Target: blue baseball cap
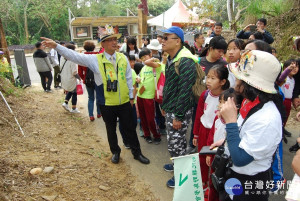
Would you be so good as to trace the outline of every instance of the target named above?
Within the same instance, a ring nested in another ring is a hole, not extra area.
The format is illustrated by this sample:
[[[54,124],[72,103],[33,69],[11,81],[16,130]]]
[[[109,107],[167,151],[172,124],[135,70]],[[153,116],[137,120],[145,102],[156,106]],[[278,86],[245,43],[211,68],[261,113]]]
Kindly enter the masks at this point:
[[[184,41],[184,34],[183,30],[179,27],[175,26],[173,26],[168,29],[164,30],[160,30],[160,32],[165,33],[171,34],[175,34],[180,38],[183,43]]]

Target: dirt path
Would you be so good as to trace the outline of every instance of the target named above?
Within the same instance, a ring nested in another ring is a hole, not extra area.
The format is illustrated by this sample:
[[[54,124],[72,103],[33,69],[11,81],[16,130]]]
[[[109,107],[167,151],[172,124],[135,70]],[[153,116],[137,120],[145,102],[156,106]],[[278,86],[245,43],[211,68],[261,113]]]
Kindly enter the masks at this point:
[[[23,138],[2,100],[0,102],[0,133],[1,141],[0,152],[1,156],[0,161],[0,200],[52,200],[53,197],[55,201],[82,200],[99,200],[103,201],[116,200],[160,200],[152,192],[147,184],[141,179],[132,174],[128,165],[122,162],[116,166],[110,162],[110,153],[105,140],[100,137],[96,130],[95,124],[88,121],[83,114],[71,114],[62,110],[61,105],[63,98],[62,90],[56,91],[50,94],[42,92],[39,88],[32,87],[25,90],[24,94],[20,89],[12,95],[8,96],[7,100],[18,119],[27,137]],[[43,172],[37,175],[30,175],[30,169],[39,167],[41,168],[50,167],[55,168],[49,173]],[[132,163],[137,162],[131,158]],[[41,196],[53,196],[43,198]]]

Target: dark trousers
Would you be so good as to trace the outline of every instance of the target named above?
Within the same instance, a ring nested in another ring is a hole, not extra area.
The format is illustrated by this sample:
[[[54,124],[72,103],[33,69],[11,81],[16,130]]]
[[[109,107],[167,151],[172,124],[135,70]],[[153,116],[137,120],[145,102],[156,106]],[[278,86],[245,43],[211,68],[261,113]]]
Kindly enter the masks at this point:
[[[195,148],[195,146],[193,144],[193,140],[194,136],[193,131],[195,119],[197,108],[197,104],[195,104],[193,108],[192,120],[191,135],[190,133],[189,145],[190,147]]]
[[[269,195],[269,190],[271,189],[267,189],[266,185],[267,181],[270,181],[271,177],[270,169],[267,169],[269,170],[251,176],[242,174],[239,174],[233,171],[232,172],[230,176],[230,178],[234,178],[238,179],[241,183],[243,188],[243,193],[240,195],[236,195],[233,197],[233,201],[268,201]],[[263,182],[263,189],[256,189],[256,184],[259,180]],[[250,184],[248,183],[252,183],[252,185]]]
[[[65,100],[69,101],[71,98],[72,96],[72,105],[77,105],[77,93],[76,88],[75,90],[67,92],[65,99]]]
[[[127,137],[126,139],[126,134],[123,128],[124,127],[122,121],[119,120],[119,130],[123,140],[123,142],[125,145],[129,144],[128,141]],[[132,107],[133,113],[132,111],[132,116],[134,128],[135,130],[137,126],[137,118],[136,107],[134,103]]]
[[[286,120],[284,122],[284,128],[286,124],[290,114],[291,109],[292,101],[291,99],[286,99],[283,101],[284,107],[285,105],[286,116]]]
[[[156,116],[155,117],[156,122],[160,129],[166,129],[165,121],[165,117],[163,116],[162,116],[160,108],[160,104],[159,103],[155,101]]]
[[[41,83],[44,90],[49,90],[51,89],[51,85],[53,77],[51,71],[48,71],[44,72],[38,72],[41,78]],[[46,78],[48,79],[46,83]]]
[[[60,67],[59,66],[55,66],[53,67],[54,71],[54,85],[55,87],[59,86],[59,83],[61,83],[56,80],[57,75],[60,71]]]
[[[121,105],[115,106],[111,106],[101,105],[100,108],[104,122],[105,122],[107,132],[107,136],[111,152],[114,154],[120,153],[121,151],[120,146],[119,148],[118,141],[116,131],[117,122],[117,118],[118,116],[120,122],[122,122],[122,124],[125,136],[130,146],[132,154],[135,156],[139,155],[141,152],[140,145],[137,136],[136,129],[135,129],[133,120],[132,115],[133,110],[131,105],[128,101],[127,103]]]

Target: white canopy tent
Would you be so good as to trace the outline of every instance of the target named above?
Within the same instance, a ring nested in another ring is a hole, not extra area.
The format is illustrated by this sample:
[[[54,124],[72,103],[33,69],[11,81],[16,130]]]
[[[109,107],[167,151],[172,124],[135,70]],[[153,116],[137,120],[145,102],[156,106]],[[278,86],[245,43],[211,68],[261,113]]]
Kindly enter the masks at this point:
[[[204,23],[205,22],[214,23],[214,21],[205,18],[203,19],[199,19],[198,15],[195,13],[187,9],[187,7],[183,4],[181,0],[178,0],[172,7],[163,13],[158,16],[148,20],[147,22],[149,26],[156,26],[164,28],[168,28],[172,26],[177,26],[182,27],[190,24],[191,25],[200,25]]]

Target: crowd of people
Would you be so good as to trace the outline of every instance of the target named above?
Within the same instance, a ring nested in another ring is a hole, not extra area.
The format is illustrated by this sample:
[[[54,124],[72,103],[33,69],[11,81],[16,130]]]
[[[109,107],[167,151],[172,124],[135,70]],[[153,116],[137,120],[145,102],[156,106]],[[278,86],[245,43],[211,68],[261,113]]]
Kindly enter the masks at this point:
[[[255,24],[250,24],[236,34],[234,39],[222,37],[222,23],[216,23],[212,32],[207,38],[201,33],[194,34],[194,46],[185,43],[183,30],[175,26],[159,31],[156,39],[143,38],[142,49],[137,48],[137,41],[135,37],[126,37],[122,46],[118,42],[121,35],[109,29],[100,36],[101,51],[95,52],[95,44],[91,41],[84,41],[84,54],[74,51],[75,46],[71,44],[60,44],[56,41],[46,38],[36,44],[37,51],[33,55],[44,91],[51,92],[52,72],[54,68],[54,79],[61,76],[61,87],[67,92],[63,108],[74,113],[78,113],[76,87],[77,80],[84,80],[88,94],[88,109],[90,121],[94,121],[94,102],[96,101],[97,118],[102,116],[105,123],[109,145],[112,153],[111,163],[119,163],[121,150],[118,141],[116,132],[117,120],[125,148],[130,148],[134,158],[144,164],[149,164],[150,160],[142,154],[136,130],[138,125],[140,133],[148,144],[160,144],[162,135],[167,135],[168,150],[172,158],[201,151],[203,147],[225,147],[225,152],[230,158],[231,165],[226,175],[218,175],[214,162],[214,155],[200,155],[200,163],[203,188],[210,201],[219,200],[268,200],[269,193],[277,192],[286,181],[283,174],[282,161],[282,142],[292,135],[285,128],[292,106],[296,108],[300,105],[300,75],[299,70],[300,58],[292,58],[281,64],[274,55],[277,51],[270,46],[274,40],[271,34],[266,30],[267,20],[262,18]],[[247,183],[261,181],[265,184],[271,180],[276,184],[270,189],[266,185],[257,190],[261,193],[247,195],[245,191],[230,198],[224,189],[218,189],[213,178],[219,177],[240,179],[244,190]],[[207,88],[197,95],[193,91],[198,87],[197,79],[203,80]],[[173,188],[176,180],[174,176],[167,181],[167,186]],[[162,100],[159,99],[159,83],[164,82]],[[171,172],[174,170],[173,163],[164,165],[164,170]],[[51,63],[43,49],[45,47],[51,48],[50,55]],[[188,128],[191,124],[190,139],[186,139]],[[72,96],[72,109],[68,108],[68,102]],[[58,88],[60,82],[56,79],[54,87]],[[199,70],[206,76],[199,77]],[[295,42],[296,50],[299,50],[299,44]],[[293,164],[300,160],[295,158]],[[60,60],[55,59],[60,55]],[[300,113],[296,116],[299,120]]]

